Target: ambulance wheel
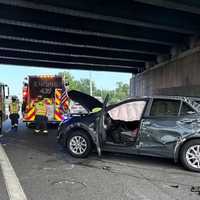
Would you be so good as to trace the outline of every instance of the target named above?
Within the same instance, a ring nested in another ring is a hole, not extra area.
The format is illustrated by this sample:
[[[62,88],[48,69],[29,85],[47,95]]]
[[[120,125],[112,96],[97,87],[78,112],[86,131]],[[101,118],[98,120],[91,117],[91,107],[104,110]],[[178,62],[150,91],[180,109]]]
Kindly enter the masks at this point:
[[[91,140],[88,134],[84,131],[80,129],[81,130],[76,130],[70,134],[70,135],[67,140],[67,149],[70,154],[74,157],[79,158],[83,158],[88,156],[91,150],[92,146]]]

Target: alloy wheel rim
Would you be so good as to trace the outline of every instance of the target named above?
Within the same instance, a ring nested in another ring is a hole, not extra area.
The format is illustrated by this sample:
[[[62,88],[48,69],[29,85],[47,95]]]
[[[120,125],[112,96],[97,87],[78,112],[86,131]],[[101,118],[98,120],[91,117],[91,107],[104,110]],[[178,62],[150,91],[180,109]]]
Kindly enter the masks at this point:
[[[189,165],[193,167],[193,168],[200,169],[200,145],[194,145],[192,146],[187,150],[186,155],[186,159]]]
[[[84,137],[80,136],[75,136],[71,138],[70,143],[70,148],[73,153],[79,155],[83,154],[85,152],[87,148],[87,143]]]

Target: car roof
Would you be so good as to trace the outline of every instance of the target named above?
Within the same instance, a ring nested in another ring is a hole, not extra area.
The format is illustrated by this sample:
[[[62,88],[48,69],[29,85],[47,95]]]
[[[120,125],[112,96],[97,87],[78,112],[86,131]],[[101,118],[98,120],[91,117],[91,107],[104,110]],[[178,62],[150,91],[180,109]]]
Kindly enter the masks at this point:
[[[186,96],[174,96],[158,95],[155,95],[151,96],[141,96],[131,97],[119,102],[115,104],[110,105],[108,108],[111,109],[116,106],[136,100],[136,101],[139,100],[144,100],[155,99],[172,100],[180,100],[186,102],[194,109],[198,112],[200,112],[200,97]]]
[[[142,100],[147,99],[162,99],[177,100],[183,100],[190,99],[196,101],[200,101],[200,97],[188,96],[173,96],[167,95],[169,96],[165,95],[154,95],[150,96],[140,96],[130,97],[124,100],[124,101],[131,100],[138,100],[142,99],[140,100],[144,99]]]

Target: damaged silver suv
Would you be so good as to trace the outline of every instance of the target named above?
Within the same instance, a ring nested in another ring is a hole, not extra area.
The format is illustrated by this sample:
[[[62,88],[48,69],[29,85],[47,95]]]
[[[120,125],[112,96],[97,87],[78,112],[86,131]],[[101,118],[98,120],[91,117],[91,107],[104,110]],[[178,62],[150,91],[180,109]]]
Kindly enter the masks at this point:
[[[88,156],[92,149],[96,149],[99,156],[100,156],[102,151],[107,151],[132,154],[145,155],[167,158],[172,158],[176,162],[181,161],[184,167],[193,171],[200,172],[200,104],[198,103],[200,99],[189,97],[161,96],[134,98],[128,99],[114,105],[106,106],[107,102],[107,97],[103,103],[99,102],[98,100],[86,94],[76,91],[70,91],[69,96],[72,100],[81,104],[88,112],[87,114],[71,116],[64,120],[60,125],[58,129],[58,141],[66,146],[67,149],[72,156],[81,158]],[[93,112],[96,108],[97,112]]]

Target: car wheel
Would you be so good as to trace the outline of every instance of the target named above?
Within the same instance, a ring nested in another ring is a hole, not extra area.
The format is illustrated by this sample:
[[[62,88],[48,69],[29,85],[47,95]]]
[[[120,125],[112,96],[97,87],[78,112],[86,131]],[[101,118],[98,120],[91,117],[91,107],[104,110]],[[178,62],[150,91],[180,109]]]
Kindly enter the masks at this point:
[[[81,158],[87,157],[91,150],[91,140],[88,135],[87,133],[82,130],[77,130],[70,134],[70,135],[68,139],[67,140],[67,149],[70,154],[74,157]]]
[[[190,170],[193,171],[200,172],[200,139],[196,139],[194,140],[190,140],[189,142],[185,143],[181,150],[180,154],[180,158],[182,163],[185,168]]]

